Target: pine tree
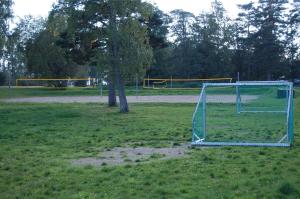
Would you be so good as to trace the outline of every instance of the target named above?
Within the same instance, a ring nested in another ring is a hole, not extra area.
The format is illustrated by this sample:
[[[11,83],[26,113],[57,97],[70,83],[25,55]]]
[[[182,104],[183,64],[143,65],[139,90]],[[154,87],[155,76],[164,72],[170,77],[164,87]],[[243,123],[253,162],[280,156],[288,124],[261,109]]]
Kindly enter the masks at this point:
[[[239,38],[238,38],[242,43],[243,54],[247,57],[248,63],[245,63],[248,69],[248,78],[263,80],[267,80],[276,79],[285,74],[286,70],[282,61],[284,58],[284,45],[282,40],[286,26],[285,12],[287,0],[261,0],[256,4],[252,3],[239,6],[243,9],[243,12],[239,15],[242,20],[239,24],[240,25]]]

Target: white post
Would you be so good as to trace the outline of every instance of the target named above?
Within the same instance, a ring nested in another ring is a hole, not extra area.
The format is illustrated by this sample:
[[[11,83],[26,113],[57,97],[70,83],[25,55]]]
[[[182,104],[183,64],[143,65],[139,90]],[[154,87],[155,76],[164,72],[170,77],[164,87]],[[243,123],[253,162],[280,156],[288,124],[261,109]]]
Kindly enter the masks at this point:
[[[149,75],[148,76],[148,86],[146,87],[150,88],[150,84]]]
[[[9,83],[8,88],[8,97],[11,98],[11,72],[8,68],[8,85]]]
[[[138,74],[136,74],[136,98],[138,98],[138,88],[139,90],[138,85]]]
[[[206,135],[206,89],[205,91],[206,87],[204,86],[203,90],[203,94],[202,98],[203,96],[202,103],[202,124],[203,130],[202,128],[203,132],[203,139],[205,139]]]
[[[99,80],[100,78],[99,88],[100,86],[100,95],[102,98],[103,94],[102,81],[102,79],[101,74]]]

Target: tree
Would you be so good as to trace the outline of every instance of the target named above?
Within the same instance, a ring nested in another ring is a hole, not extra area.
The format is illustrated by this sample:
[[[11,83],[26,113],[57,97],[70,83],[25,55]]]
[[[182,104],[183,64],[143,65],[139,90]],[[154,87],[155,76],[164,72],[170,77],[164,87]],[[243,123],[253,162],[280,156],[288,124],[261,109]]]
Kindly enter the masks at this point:
[[[124,113],[129,111],[125,91],[124,83],[122,75],[131,73],[140,73],[144,74],[146,65],[147,67],[151,63],[152,53],[147,36],[147,27],[139,22],[140,16],[144,17],[148,17],[147,8],[147,4],[143,4],[140,0],[123,0],[125,1],[110,0],[107,5],[108,7],[108,21],[109,23],[107,28],[108,44],[110,55],[112,70],[115,75],[115,81],[118,87],[120,106],[120,112]]]
[[[59,2],[69,15],[69,23],[74,27],[69,29],[73,30],[68,34],[73,35],[79,48],[83,48],[82,53],[91,50],[97,52],[87,59],[95,61],[96,57],[105,63],[105,69],[107,70],[109,87],[109,105],[114,105],[116,101],[115,98],[115,85],[118,89],[120,105],[120,112],[128,112],[129,110],[125,93],[124,76],[139,74],[143,76],[147,66],[149,66],[152,60],[152,50],[149,44],[147,28],[145,21],[148,21],[151,11],[148,3],[143,3],[139,0],[128,0],[120,1],[116,0],[86,1],[74,1],[68,0]]]
[[[27,49],[27,54],[26,52],[27,57],[28,71],[36,77],[51,78],[59,78],[74,77],[76,73],[76,65],[69,59],[67,59],[67,54],[65,51],[55,44],[56,38],[47,30],[43,30],[39,35],[32,43],[28,44]]]
[[[219,77],[230,76],[232,73],[231,59],[232,57],[232,49],[234,45],[233,32],[233,26],[230,19],[226,16],[226,12],[221,2],[219,1],[214,1],[212,4],[211,11],[207,13],[203,13],[196,17],[196,21],[193,25],[193,41],[195,44],[196,56],[197,64],[194,70],[203,77]]]
[[[45,26],[46,28],[39,32],[35,38],[29,40],[26,44],[26,56],[28,72],[36,77],[53,78],[61,78],[72,77],[76,76],[78,66],[72,59],[69,50],[65,48],[61,48],[57,43],[59,39],[60,34],[67,29],[67,24],[64,16],[54,12],[51,12],[49,16],[48,20]],[[65,86],[58,82],[54,82],[54,86]]]
[[[173,64],[174,76],[181,76],[189,77],[191,74],[191,68],[189,68],[190,63],[194,56],[193,55],[193,48],[191,38],[192,34],[191,27],[194,19],[194,15],[192,13],[181,10],[175,10],[171,11],[171,16],[173,24],[171,27],[171,31],[174,41],[174,49],[172,58],[173,60]]]
[[[5,72],[4,58],[4,54],[5,46],[7,39],[9,27],[9,19],[12,18],[12,8],[13,1],[11,0],[1,0],[0,3],[0,69],[4,70]]]
[[[16,26],[10,33],[7,37],[7,42],[5,56],[7,67],[11,71],[12,79],[16,79],[18,77],[26,74],[27,70],[26,65],[27,63],[26,56],[25,56],[27,44],[35,38],[42,29],[44,29],[45,20],[42,18],[34,18],[31,16],[26,16],[20,20],[16,25]]]
[[[164,77],[170,75],[168,68],[169,64],[169,60],[168,60],[171,56],[172,49],[167,37],[169,32],[169,26],[171,21],[170,17],[158,8],[153,6],[152,7],[152,13],[149,19],[148,24],[146,21],[148,31],[149,43],[153,50],[153,61],[150,68],[148,69],[147,74],[151,76],[152,77]]]
[[[254,75],[252,74],[254,66],[252,56],[253,55],[252,36],[257,30],[255,28],[255,21],[256,9],[253,2],[247,4],[239,5],[237,6],[243,11],[238,14],[238,18],[236,19],[235,30],[235,52],[233,58],[233,63],[235,66],[235,70],[240,73],[240,78],[246,80],[251,80]]]
[[[240,6],[244,11],[239,15],[244,18],[245,22],[243,26],[245,30],[240,32],[240,36],[246,46],[244,48],[246,54],[250,54],[250,59],[252,63],[246,63],[251,65],[249,73],[251,73],[251,78],[255,78],[261,80],[270,79],[276,79],[287,73],[287,68],[283,61],[285,58],[283,39],[286,39],[284,35],[286,24],[285,12],[287,1],[285,0],[261,0],[256,4],[251,3]],[[245,39],[245,31],[247,35]]]
[[[300,55],[299,48],[300,46],[298,41],[296,40],[298,39],[300,35],[300,30],[299,32],[300,26],[300,1],[294,1],[292,5],[292,8],[289,13],[288,18],[288,22],[286,30],[286,35],[285,48],[288,66],[289,66],[290,78],[293,79],[298,78],[300,75]]]

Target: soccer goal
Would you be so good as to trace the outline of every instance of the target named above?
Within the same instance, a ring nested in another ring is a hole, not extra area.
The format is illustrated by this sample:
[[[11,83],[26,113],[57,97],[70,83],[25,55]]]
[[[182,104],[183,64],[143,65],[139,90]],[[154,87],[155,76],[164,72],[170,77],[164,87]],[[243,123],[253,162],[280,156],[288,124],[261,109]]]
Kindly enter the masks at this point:
[[[96,79],[94,78],[18,78],[20,79],[16,79],[16,86],[21,87],[87,87],[94,86],[96,82]]]
[[[175,79],[171,78],[167,79],[161,79],[145,78],[143,81],[143,88],[152,89],[197,89],[201,88],[204,83],[231,83],[232,79],[233,78],[217,78],[197,79]]]
[[[226,83],[204,83],[192,120],[192,145],[197,146],[291,146],[293,142],[293,99],[294,95],[292,83],[285,81],[274,81],[272,82],[248,82]]]

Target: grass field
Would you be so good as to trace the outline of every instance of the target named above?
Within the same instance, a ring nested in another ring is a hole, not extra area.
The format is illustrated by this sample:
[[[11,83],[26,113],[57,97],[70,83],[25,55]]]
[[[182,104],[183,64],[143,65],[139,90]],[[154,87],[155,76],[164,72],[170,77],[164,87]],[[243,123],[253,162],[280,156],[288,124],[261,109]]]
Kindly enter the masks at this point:
[[[105,104],[9,104],[0,103],[0,198],[119,198],[300,198],[300,150],[298,133],[300,128],[300,98],[295,99],[295,145],[291,148],[269,148],[233,147],[190,149],[189,155],[183,158],[164,160],[154,160],[147,163],[129,164],[112,167],[108,166],[74,166],[69,161],[84,157],[97,157],[102,149],[110,149],[120,146],[143,146],[160,147],[177,145],[191,141],[191,119],[195,104],[132,104],[130,114],[118,114],[118,108],[109,109]],[[247,122],[243,125],[254,125]],[[45,92],[46,96],[52,95]]]
[[[61,89],[41,87],[39,88],[21,88],[23,87],[9,89],[6,87],[0,87],[0,99],[7,98],[31,97],[37,97],[60,96],[99,96],[100,94],[100,89],[98,88],[69,88]],[[127,87],[129,88],[126,88],[126,94],[131,96],[137,94],[142,96],[149,95],[197,95],[200,93],[200,89],[190,90],[184,90],[176,89],[172,90],[164,89],[159,90],[155,89],[146,89],[140,88],[136,93],[136,89],[131,87]],[[109,93],[108,92],[105,88],[103,91],[103,95],[107,95]]]

